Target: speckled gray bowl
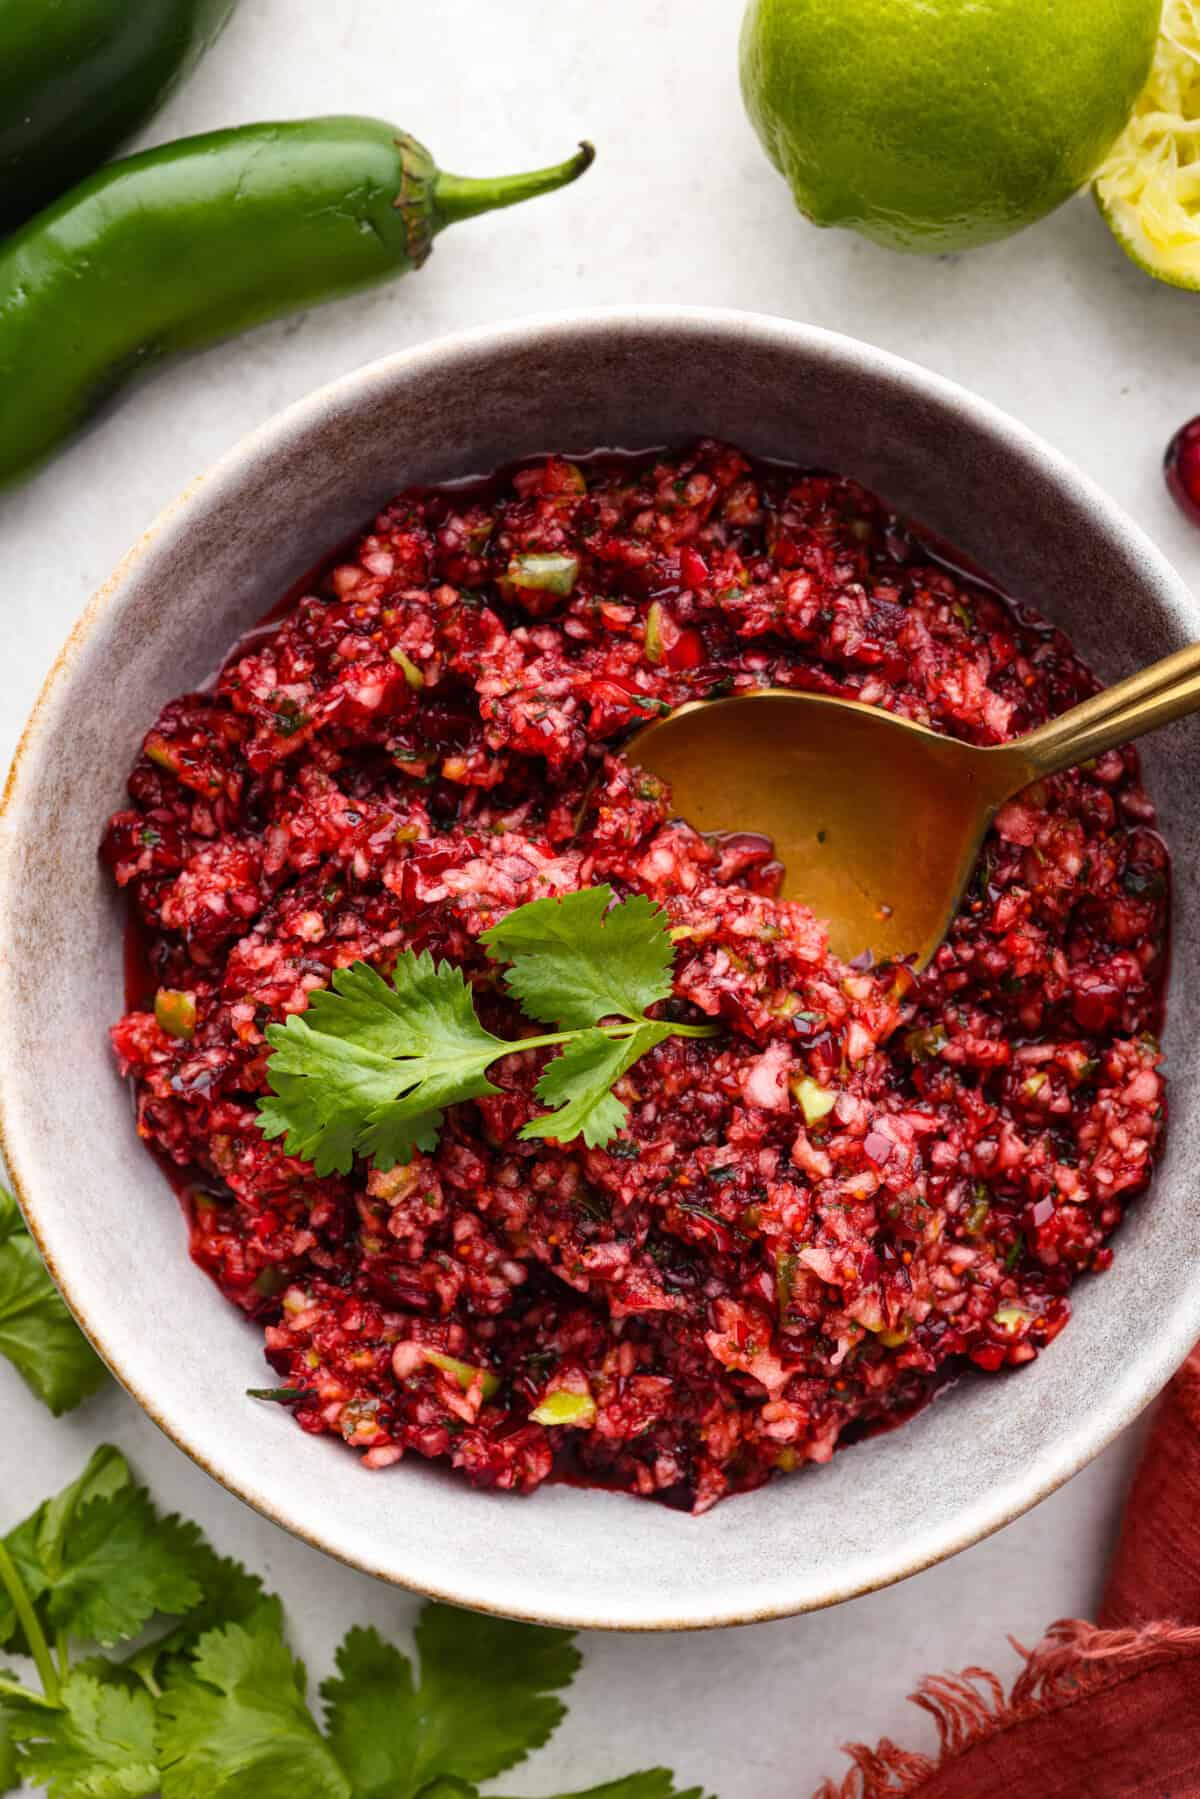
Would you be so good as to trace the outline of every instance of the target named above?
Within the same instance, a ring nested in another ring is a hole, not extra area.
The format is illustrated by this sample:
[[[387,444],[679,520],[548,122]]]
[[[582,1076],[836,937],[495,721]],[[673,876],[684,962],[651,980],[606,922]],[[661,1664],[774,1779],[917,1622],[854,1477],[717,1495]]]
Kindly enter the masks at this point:
[[[416,1459],[376,1476],[332,1441],[303,1438],[285,1413],[241,1398],[264,1374],[259,1341],[189,1261],[176,1202],[137,1141],[105,1033],[121,1009],[121,916],[95,849],[142,735],[166,699],[209,675],[226,646],[311,564],[403,484],[465,475],[537,450],[650,445],[713,432],[765,455],[851,472],[944,535],[1066,628],[1104,677],[1117,677],[1199,635],[1198,609],[1174,572],[1108,499],[1023,427],[953,385],[857,342],[771,318],[698,310],[653,308],[530,320],[466,334],[368,366],[301,402],[242,443],[164,513],[88,608],[48,680],[10,777],[0,850],[2,1118],[6,1156],[34,1231],[71,1304],[112,1369],[169,1435],[228,1488],[289,1529],[364,1570],[451,1601],[550,1623],[651,1629],[726,1624],[815,1609],[906,1576],[994,1531],[1070,1477],[1144,1407],[1200,1334],[1200,1199],[1192,1170],[1198,1135],[1198,726],[1179,726],[1146,745],[1149,776],[1177,860],[1170,1147],[1152,1192],[1122,1229],[1114,1269],[1078,1287],[1074,1323],[1035,1365],[1004,1379],[969,1378],[902,1430],[839,1454],[831,1464],[731,1501],[699,1520],[613,1494],[554,1487],[525,1500],[478,1492]]]

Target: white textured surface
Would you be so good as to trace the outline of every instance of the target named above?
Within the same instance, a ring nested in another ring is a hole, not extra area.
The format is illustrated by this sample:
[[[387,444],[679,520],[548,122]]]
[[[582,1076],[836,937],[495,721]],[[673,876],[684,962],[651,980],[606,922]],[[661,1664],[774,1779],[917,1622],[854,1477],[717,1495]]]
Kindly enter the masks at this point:
[[[163,502],[241,433],[307,389],[366,359],[458,326],[550,307],[641,299],[724,303],[791,315],[858,334],[956,377],[1027,420],[1123,501],[1187,574],[1200,567],[1200,541],[1170,511],[1157,474],[1161,445],[1178,420],[1200,406],[1197,300],[1147,283],[1118,253],[1085,200],[1018,240],[958,261],[904,262],[853,238],[819,235],[800,222],[742,118],[735,73],[736,7],[728,0],[612,0],[602,9],[580,0],[444,0],[436,9],[354,0],[335,10],[244,0],[241,14],[200,74],[155,126],[155,138],[257,117],[334,110],[376,111],[414,130],[449,167],[479,173],[557,159],[584,133],[598,143],[598,165],[573,192],[455,230],[416,280],[277,327],[163,375],[32,484],[0,504],[0,566],[9,626],[2,672],[4,752],[9,752],[49,661],[84,599]],[[1050,1618],[1092,1606],[1133,1446],[1127,1438],[1036,1512],[976,1549],[899,1587],[809,1619],[685,1639],[592,1638],[568,1725],[510,1791],[555,1792],[661,1759],[728,1799],[798,1799],[836,1762],[839,1740],[886,1731],[926,1741],[902,1694],[922,1671],[980,1660],[1004,1667],[1006,1631],[1030,1641]],[[53,1425],[8,1373],[0,1370],[0,1518],[7,1523],[72,1473],[96,1440],[119,1440],[164,1502],[198,1517],[219,1543],[263,1570],[288,1601],[298,1644],[319,1674],[345,1624],[370,1621],[404,1636],[414,1604],[305,1550],[228,1498],[168,1445],[125,1398],[110,1392],[75,1420]]]

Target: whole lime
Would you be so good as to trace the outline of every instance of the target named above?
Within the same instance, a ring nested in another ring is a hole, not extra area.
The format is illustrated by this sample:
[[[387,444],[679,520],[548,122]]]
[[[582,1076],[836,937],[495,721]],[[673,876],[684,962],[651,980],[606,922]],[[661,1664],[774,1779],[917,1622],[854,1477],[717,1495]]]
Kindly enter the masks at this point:
[[[1088,180],[1122,129],[1148,74],[1163,0],[750,0],[741,36],[741,79],[747,110],[772,160],[787,178],[799,208],[818,224],[849,226],[890,247],[924,251],[960,250],[1006,236],[1048,213]]]

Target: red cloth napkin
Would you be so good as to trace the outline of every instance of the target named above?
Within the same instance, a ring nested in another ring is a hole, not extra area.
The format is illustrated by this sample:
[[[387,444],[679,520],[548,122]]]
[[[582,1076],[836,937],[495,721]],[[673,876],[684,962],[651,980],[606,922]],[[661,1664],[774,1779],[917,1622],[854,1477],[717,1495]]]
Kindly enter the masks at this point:
[[[907,1752],[891,1740],[846,1746],[853,1765],[841,1782],[826,1781],[813,1799],[1200,1799],[1200,1347],[1196,1349],[1159,1403],[1148,1446],[1133,1481],[1098,1623],[1060,1619],[1033,1650],[1019,1648],[1027,1663],[1007,1694],[995,1675],[974,1666],[955,1676],[928,1676],[911,1699],[936,1719],[941,1747],[935,1756]]]

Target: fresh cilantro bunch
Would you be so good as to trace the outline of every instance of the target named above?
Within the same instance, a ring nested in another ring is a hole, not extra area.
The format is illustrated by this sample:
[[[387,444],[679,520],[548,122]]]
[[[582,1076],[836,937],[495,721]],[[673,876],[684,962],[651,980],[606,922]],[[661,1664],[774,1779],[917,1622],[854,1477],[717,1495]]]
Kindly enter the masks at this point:
[[[0,1668],[0,1795],[26,1780],[56,1799],[317,1799],[478,1799],[478,1786],[515,1765],[547,1740],[566,1713],[556,1694],[569,1685],[581,1661],[569,1632],[541,1629],[429,1604],[415,1629],[419,1668],[373,1629],[352,1629],[337,1650],[337,1673],[320,1687],[320,1721],[307,1701],[305,1669],[287,1646],[281,1603],[237,1562],[219,1557],[192,1523],[158,1514],[117,1449],[105,1445],[70,1486],[43,1504],[0,1542],[0,1649],[33,1659],[38,1687]],[[669,1771],[657,1769],[624,1777],[568,1799],[704,1799],[698,1787],[679,1795]]]
[[[11,1362],[33,1392],[58,1416],[78,1405],[101,1386],[107,1377],[104,1366],[81,1333],[48,1274],[35,1245],[26,1230],[13,1196],[0,1186],[0,1353]]]
[[[483,1029],[462,970],[407,950],[400,955],[390,983],[362,961],[335,973],[331,990],[313,992],[306,1011],[268,1029],[268,1077],[274,1093],[260,1101],[259,1127],[268,1138],[284,1137],[287,1152],[313,1164],[318,1175],[349,1171],[356,1153],[373,1159],[383,1171],[435,1148],[447,1106],[501,1091],[486,1077],[489,1067],[504,1056],[552,1046],[561,1052],[548,1062],[535,1091],[551,1110],[524,1125],[521,1137],[604,1145],[624,1126],[628,1110],[611,1090],[633,1064],[669,1035],[711,1037],[714,1028],[651,1019],[648,1010],[671,995],[674,948],[665,914],[640,894],[619,903],[606,885],[528,903],[510,913],[480,939],[493,959],[507,964],[503,982],[528,1018],[559,1028],[510,1042]]]

